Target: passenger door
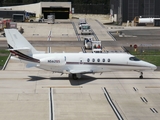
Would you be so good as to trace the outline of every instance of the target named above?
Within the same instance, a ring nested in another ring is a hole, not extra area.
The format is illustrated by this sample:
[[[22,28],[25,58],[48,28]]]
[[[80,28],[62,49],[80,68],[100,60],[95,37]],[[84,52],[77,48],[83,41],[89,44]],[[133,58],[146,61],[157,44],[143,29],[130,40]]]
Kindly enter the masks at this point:
[[[83,59],[81,58],[80,57],[79,64],[83,64]]]

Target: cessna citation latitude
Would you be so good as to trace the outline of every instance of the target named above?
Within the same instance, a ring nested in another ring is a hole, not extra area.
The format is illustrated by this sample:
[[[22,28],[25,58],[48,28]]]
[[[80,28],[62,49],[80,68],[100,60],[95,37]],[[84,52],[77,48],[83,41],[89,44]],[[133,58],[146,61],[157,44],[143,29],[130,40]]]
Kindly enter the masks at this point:
[[[26,67],[35,67],[46,70],[60,73],[65,74],[69,74],[71,75],[73,79],[80,79],[82,74],[93,73],[99,73],[115,71],[135,71],[140,72],[140,77],[138,78],[143,78],[143,71],[152,71],[156,69],[157,68],[156,66],[152,64],[138,59],[132,55],[127,53],[45,53],[41,51],[37,51],[16,29],[5,29],[5,33],[7,40],[9,48],[9,50],[15,58],[26,64]]]

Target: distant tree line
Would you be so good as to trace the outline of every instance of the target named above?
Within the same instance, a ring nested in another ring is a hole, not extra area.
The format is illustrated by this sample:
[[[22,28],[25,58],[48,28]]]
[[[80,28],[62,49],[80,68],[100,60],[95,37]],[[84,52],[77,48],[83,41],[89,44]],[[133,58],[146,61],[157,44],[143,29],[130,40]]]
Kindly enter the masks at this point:
[[[72,2],[72,4],[109,4],[109,1],[111,0],[0,0],[0,6],[9,6],[18,5],[29,4],[41,2]]]

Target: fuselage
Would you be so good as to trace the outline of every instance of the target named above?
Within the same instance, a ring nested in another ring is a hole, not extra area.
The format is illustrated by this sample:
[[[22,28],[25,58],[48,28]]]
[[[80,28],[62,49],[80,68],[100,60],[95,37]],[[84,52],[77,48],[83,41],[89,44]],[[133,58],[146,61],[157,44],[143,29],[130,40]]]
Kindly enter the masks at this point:
[[[98,72],[117,71],[139,71],[139,72],[143,71],[154,70],[157,68],[156,66],[152,64],[138,59],[132,55],[131,54],[123,53],[80,53],[52,53],[48,54],[34,54],[34,56],[33,57],[40,60],[39,67],[38,65],[39,68],[55,72],[68,73],[71,71],[78,71],[81,73],[83,73],[83,71],[95,73]]]
[[[54,72],[65,73],[72,75],[72,78],[75,79],[80,78],[82,73],[83,74],[88,73],[92,73],[112,71],[136,71],[141,72],[140,78],[143,78],[143,71],[154,70],[158,67],[152,64],[138,59],[132,55],[125,53],[42,53],[41,51],[37,51],[22,35],[18,30],[14,29],[4,29],[5,32],[8,44],[10,49],[9,50],[12,54],[16,56],[15,60],[16,59],[20,60],[25,63],[26,63],[26,67],[36,67]]]

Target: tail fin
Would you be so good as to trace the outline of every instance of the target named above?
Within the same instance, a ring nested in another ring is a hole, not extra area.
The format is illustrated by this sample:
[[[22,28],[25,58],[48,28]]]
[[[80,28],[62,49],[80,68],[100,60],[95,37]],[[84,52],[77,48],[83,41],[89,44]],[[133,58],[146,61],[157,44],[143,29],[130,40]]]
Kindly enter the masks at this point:
[[[37,63],[41,62],[39,61],[41,60],[31,57],[34,55],[32,54],[41,53],[35,49],[25,38],[21,35],[17,29],[5,29],[5,33],[7,40],[7,42],[10,48],[9,51],[14,55],[20,59],[26,61]]]
[[[5,30],[6,39],[7,37],[7,42],[10,48],[13,49],[20,49],[18,50],[25,54],[30,55],[38,53],[38,51],[27,41],[17,29],[5,29],[4,32]],[[25,51],[24,53],[25,49],[27,49],[30,51],[26,53]]]

